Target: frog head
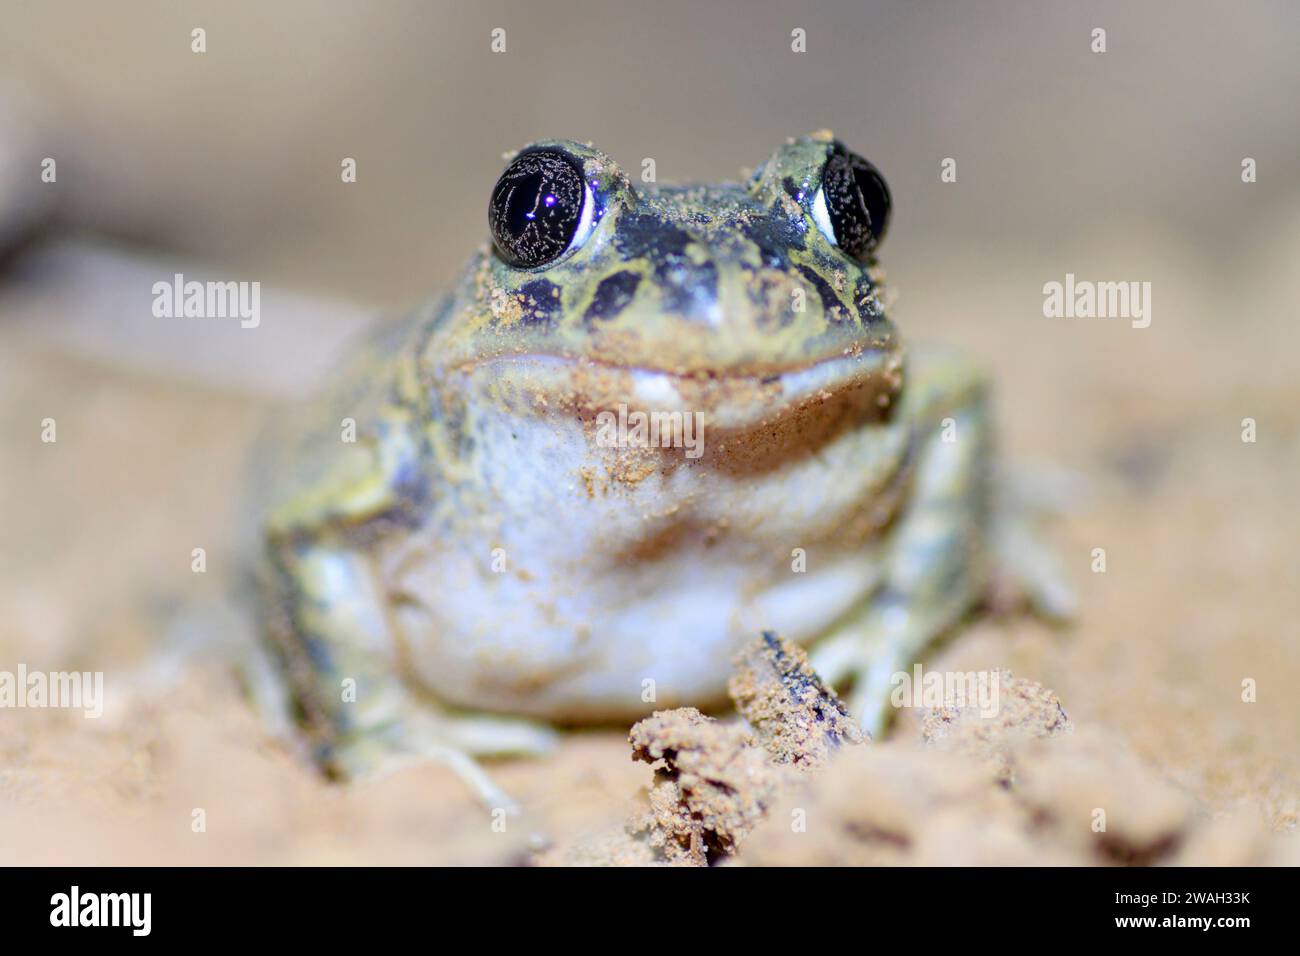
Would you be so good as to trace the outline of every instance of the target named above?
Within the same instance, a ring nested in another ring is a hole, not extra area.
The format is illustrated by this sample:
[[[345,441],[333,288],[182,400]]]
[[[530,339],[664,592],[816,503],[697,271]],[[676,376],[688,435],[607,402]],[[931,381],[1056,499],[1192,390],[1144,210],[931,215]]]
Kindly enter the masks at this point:
[[[760,421],[780,407],[850,390],[877,406],[887,405],[901,384],[901,349],[882,307],[882,278],[874,255],[888,224],[891,196],[877,169],[825,132],[788,141],[767,158],[746,182],[715,185],[634,184],[614,161],[592,146],[558,139],[534,143],[511,158],[492,191],[487,214],[493,241],[476,256],[453,303],[429,343],[428,357],[443,367],[495,365],[504,381],[556,402],[596,408],[622,401],[703,409],[718,424]]]

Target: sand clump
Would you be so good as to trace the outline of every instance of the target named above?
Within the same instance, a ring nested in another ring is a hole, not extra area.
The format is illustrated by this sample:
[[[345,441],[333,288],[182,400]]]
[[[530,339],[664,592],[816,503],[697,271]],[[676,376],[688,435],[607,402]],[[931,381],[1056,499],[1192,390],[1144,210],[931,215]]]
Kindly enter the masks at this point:
[[[1135,865],[1174,864],[1211,859],[1225,865],[1295,863],[1296,847],[1270,839],[1263,822],[1240,816],[1212,816],[1190,795],[1155,772],[1116,734],[1092,728],[1077,730],[1054,691],[1002,669],[993,672],[998,688],[997,707],[952,696],[902,722],[894,739],[871,746],[834,693],[811,668],[801,649],[767,632],[741,655],[729,689],[741,720],[720,721],[689,707],[659,712],[635,724],[629,736],[634,758],[654,767],[654,778],[622,832],[604,834],[537,861],[548,865]]]
[[[739,713],[752,728],[771,761],[779,765],[791,765],[801,770],[819,770],[841,746],[863,743],[870,738],[858,726],[834,692],[812,668],[803,649],[769,632],[764,632],[759,640],[747,648],[738,658],[736,674],[729,680],[728,691]]]
[[[1013,754],[1017,744],[1031,739],[1072,733],[1074,728],[1055,693],[1030,680],[1017,678],[1007,669],[998,669],[991,674],[997,690],[997,705],[993,713],[986,716],[974,702],[956,700],[951,694],[939,706],[929,709],[921,719],[920,733],[922,740],[943,750],[965,753],[984,763],[999,783],[1008,784],[1014,782],[1016,771]]]
[[[629,736],[634,759],[649,763],[656,773],[647,793],[647,808],[628,823],[629,834],[641,837],[665,862],[700,866],[717,862],[735,853],[778,797],[805,775],[822,769],[840,747],[860,745],[867,739],[834,693],[812,669],[802,649],[766,631],[740,655],[728,689],[743,723],[723,723],[690,707],[658,712],[634,725]]]
[[[633,759],[651,765],[654,777],[638,798],[624,826],[616,832],[604,832],[560,850],[547,851],[534,861],[541,865],[713,865],[734,856],[780,796],[828,765],[837,750],[855,749],[868,740],[831,689],[813,671],[803,650],[768,631],[739,655],[729,689],[740,719],[723,721],[707,716],[692,706],[657,712],[632,726],[629,735]]]
[[[632,834],[643,834],[647,843],[668,862],[705,865],[735,851],[761,819],[781,788],[790,769],[773,763],[748,728],[707,717],[694,708],[687,707],[657,713],[633,726],[630,737],[634,758],[650,764],[656,772],[647,794],[648,809],[629,824]]]

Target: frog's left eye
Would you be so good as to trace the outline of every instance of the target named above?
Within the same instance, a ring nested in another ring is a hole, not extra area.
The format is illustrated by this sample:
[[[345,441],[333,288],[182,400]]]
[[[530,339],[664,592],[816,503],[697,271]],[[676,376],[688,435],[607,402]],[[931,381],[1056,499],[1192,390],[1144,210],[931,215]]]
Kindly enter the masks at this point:
[[[862,261],[866,261],[883,238],[891,211],[891,197],[885,180],[873,164],[836,142],[830,149],[822,171],[821,186],[814,200],[813,216],[824,235],[853,258]]]
[[[512,265],[523,268],[536,268],[553,262],[590,231],[592,198],[585,182],[582,165],[578,159],[559,149],[536,149],[519,154],[505,169],[494,188],[489,205],[489,224],[495,244],[502,258]]]

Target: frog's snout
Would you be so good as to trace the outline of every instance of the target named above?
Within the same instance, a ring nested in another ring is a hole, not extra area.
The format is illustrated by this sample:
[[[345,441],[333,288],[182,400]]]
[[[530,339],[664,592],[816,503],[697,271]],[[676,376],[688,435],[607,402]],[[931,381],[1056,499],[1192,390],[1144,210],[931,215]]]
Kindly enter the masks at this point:
[[[761,249],[732,241],[714,242],[695,240],[686,245],[682,254],[659,266],[638,291],[640,327],[667,353],[676,353],[688,342],[694,354],[708,357],[710,369],[751,374],[806,365],[826,358],[892,345],[893,333],[878,302],[877,286],[779,256],[764,255]]]

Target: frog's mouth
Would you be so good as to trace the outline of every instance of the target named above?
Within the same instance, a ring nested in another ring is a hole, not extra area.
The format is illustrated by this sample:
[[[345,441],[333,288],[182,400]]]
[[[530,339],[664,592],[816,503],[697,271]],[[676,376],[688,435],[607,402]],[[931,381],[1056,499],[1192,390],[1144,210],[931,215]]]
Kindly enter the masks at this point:
[[[571,410],[586,416],[604,411],[629,410],[698,413],[709,427],[735,429],[769,423],[785,414],[834,401],[849,401],[866,408],[885,409],[902,386],[901,352],[891,347],[878,347],[824,357],[790,367],[768,371],[746,369],[700,372],[680,371],[542,354],[496,356],[462,369],[514,406],[521,400],[538,410]]]

